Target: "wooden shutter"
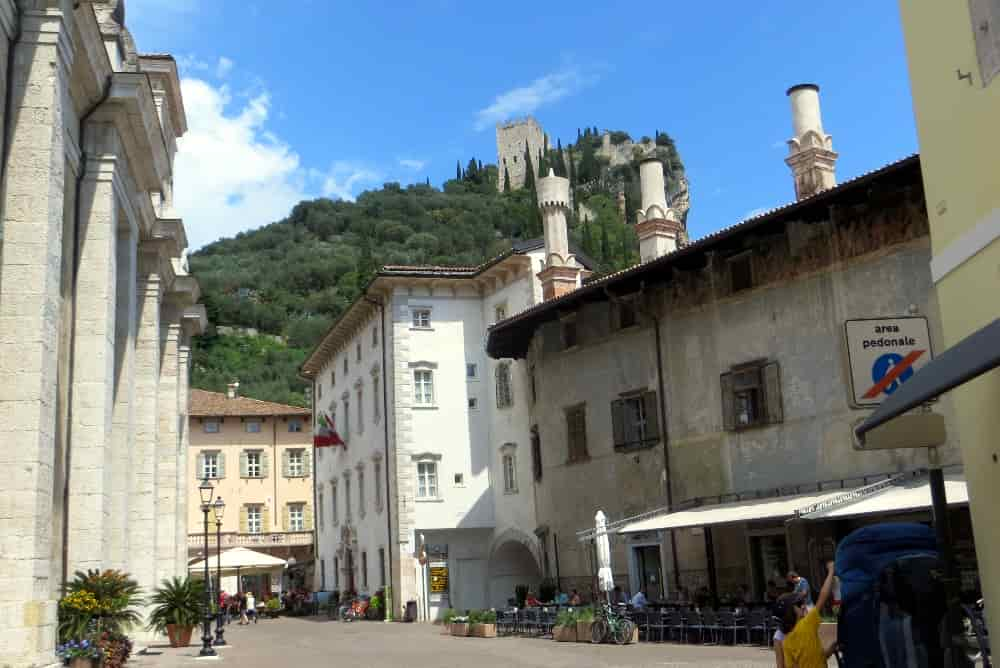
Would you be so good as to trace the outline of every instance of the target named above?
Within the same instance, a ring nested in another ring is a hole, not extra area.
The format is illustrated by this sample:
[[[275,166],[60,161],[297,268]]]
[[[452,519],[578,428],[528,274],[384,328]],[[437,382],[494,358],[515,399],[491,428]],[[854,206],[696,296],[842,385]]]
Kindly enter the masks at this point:
[[[265,478],[269,477],[269,453],[266,451],[260,451],[260,463],[261,477]]]
[[[261,506],[261,530],[263,533],[267,533],[271,532],[270,515],[269,508],[266,506]]]
[[[313,511],[311,506],[309,503],[305,503],[303,507],[303,530],[307,531],[311,531],[313,528]]]
[[[289,454],[289,450],[286,449],[281,451],[282,476],[286,478],[290,477],[289,462],[290,455]]]
[[[724,373],[720,377],[722,408],[723,426],[724,430],[733,432],[736,428],[735,407],[735,398],[733,388],[733,377],[732,373]]]
[[[240,506],[239,525],[239,532],[243,534],[248,533],[248,509],[246,505]]]
[[[625,443],[624,405],[624,400],[618,399],[611,402],[611,406],[614,447],[622,447]]]
[[[225,477],[225,453],[221,451],[217,453],[217,471],[218,469],[217,477],[221,479]]]
[[[302,469],[302,474],[305,478],[311,476],[311,452],[307,449],[303,449],[302,454],[302,460],[303,464]]]
[[[248,453],[244,450],[240,450],[240,476],[244,478],[249,477],[248,466]]]
[[[767,412],[767,421],[771,424],[781,423],[783,420],[783,413],[781,387],[780,380],[780,370],[778,362],[771,362],[764,366],[763,371],[763,379],[765,388],[765,408]]]
[[[206,456],[204,452],[200,452],[197,456],[196,470],[195,475],[196,479],[200,480],[203,476],[205,468],[205,462]]]
[[[984,87],[988,86],[993,78],[1000,73],[1000,8],[995,0],[969,0],[969,6],[972,25],[972,29],[981,76]]]
[[[657,393],[654,391],[647,391],[642,396],[645,420],[645,431],[644,438],[646,443],[656,442],[660,438],[659,425],[659,407],[657,399]]]
[[[291,504],[286,503],[283,507],[281,526],[283,531],[288,531],[290,524],[290,516]]]

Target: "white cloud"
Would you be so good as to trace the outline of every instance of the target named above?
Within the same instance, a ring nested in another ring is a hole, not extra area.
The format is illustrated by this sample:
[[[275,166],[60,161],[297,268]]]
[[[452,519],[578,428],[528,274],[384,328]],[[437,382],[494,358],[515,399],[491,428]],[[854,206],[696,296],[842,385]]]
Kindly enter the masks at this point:
[[[206,72],[210,69],[210,65],[193,54],[187,54],[176,57],[177,64],[182,76],[191,74],[197,72]]]
[[[357,191],[362,184],[373,184],[381,180],[381,175],[373,170],[345,161],[335,162],[323,180],[322,192],[324,196],[333,198],[353,201]]]
[[[752,209],[747,212],[742,216],[741,220],[747,220],[761,215],[765,213],[771,209],[764,207],[760,207]]]
[[[397,163],[403,168],[415,171],[423,170],[428,161],[416,159],[410,159],[400,158]]]
[[[218,60],[215,70],[216,77],[220,79],[226,78],[233,68],[234,62],[230,59],[222,55]]]
[[[571,66],[536,79],[527,85],[509,90],[497,95],[491,104],[476,112],[474,126],[477,131],[481,131],[501,121],[514,117],[532,113],[541,107],[555,102],[579,91],[597,80],[597,75],[584,75],[578,67]]]

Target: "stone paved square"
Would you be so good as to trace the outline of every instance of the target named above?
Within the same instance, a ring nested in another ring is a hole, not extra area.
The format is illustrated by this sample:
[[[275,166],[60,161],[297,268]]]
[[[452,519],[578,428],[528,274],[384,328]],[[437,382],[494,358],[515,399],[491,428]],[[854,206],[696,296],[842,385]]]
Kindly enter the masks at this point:
[[[510,637],[491,639],[450,637],[442,634],[440,627],[416,624],[365,622],[346,623],[329,621],[325,617],[272,619],[247,627],[227,626],[226,637],[234,645],[220,650],[221,660],[198,660],[198,646],[181,649],[153,648],[149,650],[162,654],[137,656],[130,664],[142,668],[176,668],[188,666],[232,665],[242,668],[307,668],[333,666],[393,667],[418,666],[485,668],[515,666],[557,668],[576,668],[629,666],[666,668],[689,666],[724,668],[764,668],[774,665],[773,652],[763,648],[644,643],[622,647],[579,643],[559,643],[545,639]]]

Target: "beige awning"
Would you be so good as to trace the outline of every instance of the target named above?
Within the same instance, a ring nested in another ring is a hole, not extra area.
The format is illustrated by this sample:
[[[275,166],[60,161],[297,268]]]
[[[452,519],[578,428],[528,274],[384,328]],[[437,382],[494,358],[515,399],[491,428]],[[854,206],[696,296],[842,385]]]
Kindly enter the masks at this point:
[[[265,571],[271,571],[284,568],[286,564],[285,560],[268,554],[241,547],[237,547],[221,552],[221,570],[228,572],[236,571],[249,572],[256,570]],[[188,566],[189,572],[200,573],[204,571],[206,561],[202,560]],[[217,567],[217,557],[213,555],[208,558],[209,569],[213,574]]]
[[[932,507],[930,484],[925,475],[902,482],[897,482],[876,492],[848,502],[812,512],[800,513],[799,518],[812,520],[838,519],[875,514],[901,513],[927,510]],[[949,505],[968,505],[968,492],[964,476],[960,474],[946,474],[945,479],[945,493]]]

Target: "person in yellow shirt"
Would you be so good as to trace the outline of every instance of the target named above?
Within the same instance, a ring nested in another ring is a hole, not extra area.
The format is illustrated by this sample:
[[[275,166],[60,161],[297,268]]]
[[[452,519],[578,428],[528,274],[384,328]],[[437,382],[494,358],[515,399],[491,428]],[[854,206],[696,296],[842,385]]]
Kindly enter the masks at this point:
[[[776,612],[782,623],[782,631],[786,634],[782,644],[785,668],[826,668],[828,658],[835,650],[835,645],[824,649],[819,638],[820,611],[830,599],[833,586],[834,565],[831,560],[827,565],[827,574],[815,606],[808,610],[805,602],[795,593],[784,595],[779,599]]]

